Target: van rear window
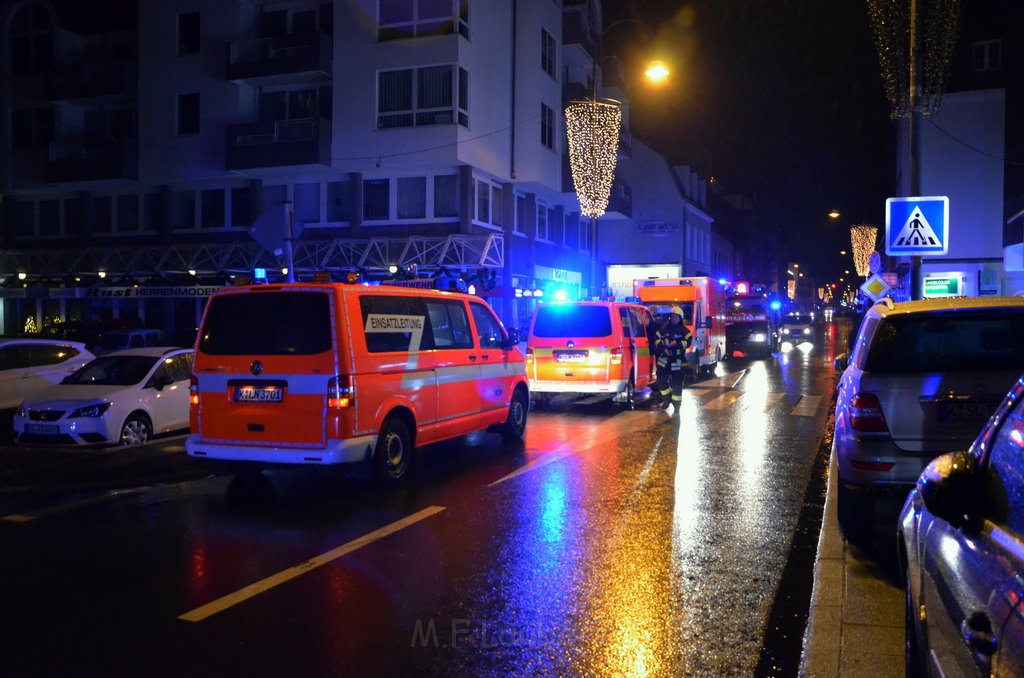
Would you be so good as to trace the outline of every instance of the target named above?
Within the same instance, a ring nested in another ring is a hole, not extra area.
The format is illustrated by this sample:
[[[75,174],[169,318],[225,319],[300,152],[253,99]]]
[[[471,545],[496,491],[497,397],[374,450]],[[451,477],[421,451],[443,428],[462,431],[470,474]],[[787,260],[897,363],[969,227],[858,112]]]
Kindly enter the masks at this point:
[[[211,299],[199,340],[199,351],[213,355],[308,355],[322,353],[332,348],[329,294],[318,292],[256,292],[254,293],[225,295]]]
[[[538,308],[533,330],[533,336],[544,338],[606,337],[611,335],[612,331],[609,309],[604,306],[574,306],[573,305],[543,305]]]

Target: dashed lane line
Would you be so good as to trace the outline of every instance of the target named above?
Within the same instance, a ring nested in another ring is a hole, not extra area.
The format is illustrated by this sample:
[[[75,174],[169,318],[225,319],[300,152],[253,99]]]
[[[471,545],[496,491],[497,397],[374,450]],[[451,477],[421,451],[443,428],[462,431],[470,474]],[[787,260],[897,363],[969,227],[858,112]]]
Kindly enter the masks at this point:
[[[263,593],[275,587],[329,563],[372,543],[426,519],[444,510],[442,506],[431,506],[351,541],[297,565],[272,575],[179,616],[182,621],[199,622]]]
[[[803,395],[790,414],[793,416],[801,416],[814,417],[824,396],[818,395]]]
[[[77,509],[91,506],[111,501],[122,497],[142,494],[152,489],[148,487],[126,489],[109,491],[99,495],[83,499],[76,500],[24,513],[18,513],[10,514],[0,517],[0,521],[15,523],[25,523],[42,518],[72,511]]]

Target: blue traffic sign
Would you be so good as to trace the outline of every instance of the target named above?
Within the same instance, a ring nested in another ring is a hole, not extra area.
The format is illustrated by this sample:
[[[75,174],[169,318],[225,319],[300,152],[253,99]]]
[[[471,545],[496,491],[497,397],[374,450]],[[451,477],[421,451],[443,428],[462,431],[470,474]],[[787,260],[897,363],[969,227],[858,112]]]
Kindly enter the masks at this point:
[[[931,197],[910,197],[890,198],[886,199],[886,254],[891,255],[942,255],[948,252],[949,224],[949,199],[945,196],[933,196]]]

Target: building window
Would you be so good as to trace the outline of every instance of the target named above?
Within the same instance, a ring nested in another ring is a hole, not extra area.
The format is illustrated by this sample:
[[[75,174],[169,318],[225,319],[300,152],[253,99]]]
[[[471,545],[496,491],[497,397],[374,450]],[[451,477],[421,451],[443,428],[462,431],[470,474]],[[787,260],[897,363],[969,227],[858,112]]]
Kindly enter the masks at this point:
[[[350,179],[345,181],[327,182],[327,222],[351,222],[354,207],[352,181]]]
[[[225,224],[225,197],[223,189],[212,189],[201,191],[201,224],[203,228],[222,228]]]
[[[11,16],[8,32],[8,62],[10,74],[16,76],[33,74],[49,69],[53,63],[53,51],[54,47],[53,28],[49,14],[41,3],[32,2],[23,5]]]
[[[54,139],[54,111],[52,107],[41,107],[37,108],[12,110],[11,115],[11,150],[42,149],[46,148]]]
[[[199,93],[189,93],[187,94],[179,94],[177,100],[177,135],[186,135],[197,134],[199,131]]]
[[[499,227],[503,226],[503,212],[502,190],[500,186],[491,184],[491,223]]]
[[[386,128],[458,123],[468,127],[468,72],[451,64],[410,69],[378,72],[378,128]]]
[[[200,16],[199,12],[190,12],[178,15],[178,55],[185,55],[198,53],[200,50]]]
[[[421,219],[426,217],[426,177],[404,177],[398,179],[398,219]]]
[[[175,230],[190,230],[195,228],[195,204],[196,200],[194,191],[179,191],[172,194],[171,219],[171,227]]]
[[[92,201],[92,211],[93,215],[92,232],[98,234],[107,234],[112,232],[112,223],[113,213],[112,200],[111,196],[95,196]]]
[[[139,231],[139,198],[138,194],[127,194],[123,195],[119,195],[116,200],[116,207],[117,213],[116,217],[117,229],[118,233],[134,233]]]
[[[39,235],[44,236],[51,236],[60,235],[60,200],[52,199],[54,200],[42,200],[39,204]]]
[[[293,219],[297,223],[303,224],[310,223],[320,223],[320,183],[295,184],[293,189],[294,201]]]
[[[525,235],[526,231],[526,200],[525,196],[516,194],[515,199],[515,221],[513,225],[513,232],[520,235]]]
[[[468,5],[466,1],[454,0],[378,0],[378,40],[383,41],[401,39],[419,36],[451,34],[456,31],[468,37],[468,26],[464,10],[460,11],[459,5]]]
[[[973,70],[976,72],[983,72],[1000,70],[1001,66],[1001,39],[983,41],[975,42],[973,46]]]
[[[389,179],[372,179],[363,181],[364,212],[363,217],[367,221],[388,219],[390,215],[389,206],[390,197],[389,192]]]
[[[434,177],[434,216],[447,218],[459,216],[458,194],[458,179],[457,175],[440,175]]]
[[[253,221],[251,211],[251,189],[248,187],[231,188],[231,224],[234,226],[247,227],[251,225]]]
[[[536,210],[537,220],[536,240],[550,241],[550,234],[548,218],[548,210],[547,206],[538,201]]]
[[[146,193],[143,197],[142,208],[143,206],[143,220],[141,225],[143,231],[154,232],[158,230],[162,224],[164,199],[162,195],[158,193]],[[68,206],[65,202],[65,211],[67,214]]]
[[[541,30],[541,65],[544,71],[553,78],[556,76],[556,43],[554,37],[543,28]]]
[[[541,141],[542,145],[550,149],[554,150],[554,117],[553,110],[545,105],[541,103]]]
[[[486,181],[478,180],[476,183],[477,187],[476,196],[476,221],[483,223],[489,223],[490,219],[490,186]]]
[[[584,252],[589,252],[591,248],[590,246],[591,226],[589,219],[581,217],[579,221],[579,249]]]

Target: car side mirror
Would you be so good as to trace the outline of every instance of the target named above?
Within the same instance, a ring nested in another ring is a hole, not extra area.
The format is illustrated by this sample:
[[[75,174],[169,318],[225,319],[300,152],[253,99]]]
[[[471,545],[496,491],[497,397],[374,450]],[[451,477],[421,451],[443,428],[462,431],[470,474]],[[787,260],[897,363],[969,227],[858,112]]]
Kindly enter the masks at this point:
[[[982,487],[982,474],[979,470],[974,455],[962,451],[944,454],[932,460],[921,474],[916,485],[917,491],[926,509],[935,516],[944,520],[954,527],[969,532],[973,532],[980,528],[985,502],[985,494]]]
[[[160,375],[155,375],[152,381],[152,385],[157,391],[161,391],[167,386],[173,383],[173,382],[170,376],[166,374]]]
[[[704,319],[703,323],[703,327],[707,329],[712,329],[713,327],[713,319],[712,317],[708,317]]]
[[[518,328],[512,328],[507,330],[508,336],[502,347],[506,350],[510,350],[523,340],[520,338],[520,332]]]
[[[849,365],[850,359],[850,354],[846,353],[835,356],[833,365],[835,371],[840,372],[844,372]]]

